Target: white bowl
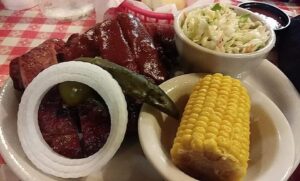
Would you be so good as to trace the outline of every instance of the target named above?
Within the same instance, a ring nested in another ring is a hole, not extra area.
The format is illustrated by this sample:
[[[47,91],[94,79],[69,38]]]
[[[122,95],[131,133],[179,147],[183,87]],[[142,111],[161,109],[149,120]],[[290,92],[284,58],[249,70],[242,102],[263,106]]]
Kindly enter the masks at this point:
[[[248,170],[245,181],[262,180],[287,180],[291,173],[293,166],[295,154],[295,149],[293,135],[290,127],[285,117],[272,101],[263,94],[247,84],[245,84],[250,94],[252,104],[251,109],[251,115],[253,118],[251,121],[251,131],[250,158]],[[171,161],[169,151],[176,133],[179,122],[147,105],[144,105],[141,110],[138,128],[140,141],[145,155],[158,171],[166,180],[179,181],[186,180],[196,180],[189,176],[177,168]],[[200,74],[188,74],[168,80],[160,86],[175,102],[180,110],[182,111],[185,105],[193,87],[200,77]]]
[[[175,40],[178,52],[184,62],[190,67],[192,67],[192,70],[198,72],[209,72],[214,73],[219,72],[233,76],[241,76],[245,74],[259,65],[262,61],[268,54],[275,45],[276,37],[274,32],[272,28],[266,23],[264,19],[250,11],[236,6],[229,6],[238,14],[250,14],[250,18],[256,21],[260,21],[266,26],[270,33],[270,37],[265,47],[259,50],[252,53],[236,54],[225,53],[219,52],[209,49],[197,44],[188,38],[183,32],[181,27],[187,13],[193,10],[206,7],[207,5],[203,6],[195,6],[185,9],[178,14],[175,18],[174,23],[174,27],[176,34]]]

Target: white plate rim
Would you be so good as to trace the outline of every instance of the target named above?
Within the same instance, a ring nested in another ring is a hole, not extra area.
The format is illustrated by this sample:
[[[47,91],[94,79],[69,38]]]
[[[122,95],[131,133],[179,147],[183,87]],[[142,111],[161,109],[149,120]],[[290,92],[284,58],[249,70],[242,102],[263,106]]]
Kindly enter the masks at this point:
[[[295,153],[296,151],[294,166],[293,171],[297,168],[300,162],[300,120],[299,122],[300,114],[300,97],[298,92],[292,83],[282,71],[272,63],[266,59],[244,79],[245,82],[255,87],[263,93],[273,101],[285,116],[288,121],[290,125],[294,135],[295,147]]]

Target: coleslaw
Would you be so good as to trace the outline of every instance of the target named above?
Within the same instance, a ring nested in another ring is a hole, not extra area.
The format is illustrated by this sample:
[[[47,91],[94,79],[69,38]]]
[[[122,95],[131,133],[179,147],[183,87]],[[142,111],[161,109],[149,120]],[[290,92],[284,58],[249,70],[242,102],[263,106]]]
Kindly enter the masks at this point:
[[[254,21],[250,19],[250,14],[246,14],[238,15],[236,12],[226,5],[217,3],[208,7],[196,9],[186,14],[186,18],[182,26],[183,31],[186,36],[194,42],[204,47],[220,52],[237,54],[242,53],[250,53],[259,50],[265,46],[270,36],[270,33],[267,28],[262,22],[258,21]]]

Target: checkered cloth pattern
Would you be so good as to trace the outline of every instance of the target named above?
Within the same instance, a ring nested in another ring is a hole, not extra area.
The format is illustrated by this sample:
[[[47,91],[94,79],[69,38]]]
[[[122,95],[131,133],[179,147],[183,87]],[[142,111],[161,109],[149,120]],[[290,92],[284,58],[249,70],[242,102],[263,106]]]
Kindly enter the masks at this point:
[[[0,88],[9,77],[9,64],[10,60],[23,54],[32,48],[38,45],[47,39],[52,38],[60,38],[66,40],[71,34],[84,32],[95,24],[95,13],[77,21],[60,21],[44,17],[38,6],[27,10],[17,11],[7,10],[0,2]],[[291,15],[296,15],[300,14],[300,5],[284,3],[279,1],[267,1],[272,4],[273,4],[282,9],[289,11]],[[0,180],[18,180],[4,163],[4,162],[0,155],[0,172],[6,172],[6,174],[0,173]],[[291,180],[300,180],[300,168]],[[242,2],[238,0],[231,0],[230,2],[236,5]],[[219,2],[221,0],[215,0],[215,2]]]
[[[1,3],[0,6],[0,88],[8,77],[9,69],[9,63],[12,59],[21,55],[25,53],[32,48],[38,45],[47,39],[52,38],[56,38],[67,39],[71,34],[76,33],[80,33],[86,30],[91,27],[95,24],[95,13],[93,13],[89,16],[85,18],[81,19],[77,21],[60,21],[52,19],[48,19],[43,16],[39,8],[35,7],[27,10],[19,11],[14,11],[5,9]]]

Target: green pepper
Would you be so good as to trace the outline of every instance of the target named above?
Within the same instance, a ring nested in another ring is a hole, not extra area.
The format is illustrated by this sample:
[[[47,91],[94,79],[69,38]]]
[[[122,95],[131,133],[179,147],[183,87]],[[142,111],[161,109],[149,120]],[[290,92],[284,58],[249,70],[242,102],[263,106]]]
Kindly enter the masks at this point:
[[[217,3],[210,9],[213,11],[221,10],[222,8],[222,6],[218,3]]]
[[[86,100],[87,98],[92,97],[93,97],[93,89],[86,85],[78,82],[71,81],[67,81],[67,82],[60,83],[58,86],[59,90],[59,92],[64,103],[70,106],[76,106]]]
[[[153,106],[163,112],[175,118],[179,118],[179,112],[175,104],[163,90],[158,86],[152,83],[143,76],[131,71],[128,69],[121,66],[99,57],[91,58],[86,57],[82,57],[74,60],[75,61],[81,61],[91,63],[99,66],[109,72],[113,77],[118,82],[124,93],[133,97],[141,101]]]

